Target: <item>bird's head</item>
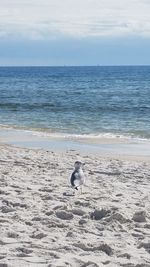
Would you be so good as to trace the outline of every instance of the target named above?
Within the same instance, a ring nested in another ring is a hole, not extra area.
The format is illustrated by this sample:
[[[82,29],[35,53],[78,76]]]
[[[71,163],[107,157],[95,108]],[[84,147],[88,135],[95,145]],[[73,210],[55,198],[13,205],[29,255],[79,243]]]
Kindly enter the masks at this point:
[[[76,161],[74,165],[75,169],[76,170],[77,170],[83,167],[84,163],[80,162],[81,161]]]

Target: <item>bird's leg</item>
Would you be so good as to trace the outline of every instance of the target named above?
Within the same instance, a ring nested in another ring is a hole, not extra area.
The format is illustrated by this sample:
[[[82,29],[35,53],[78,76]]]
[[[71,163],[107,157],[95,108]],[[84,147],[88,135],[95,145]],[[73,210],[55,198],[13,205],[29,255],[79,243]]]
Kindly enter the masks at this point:
[[[77,195],[80,196],[83,192],[83,190],[82,185],[81,185],[78,190]]]

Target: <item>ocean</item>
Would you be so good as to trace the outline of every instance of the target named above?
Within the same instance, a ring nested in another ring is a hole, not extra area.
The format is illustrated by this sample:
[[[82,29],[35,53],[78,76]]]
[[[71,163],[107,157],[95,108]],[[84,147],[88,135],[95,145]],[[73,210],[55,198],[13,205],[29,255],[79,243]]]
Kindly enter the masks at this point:
[[[0,123],[1,127],[9,127],[33,131],[40,133],[81,136],[103,136],[107,137],[119,136],[143,139],[150,139],[150,66],[95,66],[91,67],[0,67]]]

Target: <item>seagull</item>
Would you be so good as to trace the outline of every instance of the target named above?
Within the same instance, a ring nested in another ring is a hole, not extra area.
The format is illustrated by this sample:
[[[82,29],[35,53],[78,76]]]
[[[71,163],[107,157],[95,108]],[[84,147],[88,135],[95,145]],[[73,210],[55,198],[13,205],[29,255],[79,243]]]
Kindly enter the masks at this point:
[[[80,186],[81,190],[81,194],[82,192],[82,186],[85,182],[85,178],[84,171],[83,173],[82,166],[85,164],[79,161],[76,161],[74,165],[75,168],[71,176],[70,181],[72,188],[76,189],[77,191]]]

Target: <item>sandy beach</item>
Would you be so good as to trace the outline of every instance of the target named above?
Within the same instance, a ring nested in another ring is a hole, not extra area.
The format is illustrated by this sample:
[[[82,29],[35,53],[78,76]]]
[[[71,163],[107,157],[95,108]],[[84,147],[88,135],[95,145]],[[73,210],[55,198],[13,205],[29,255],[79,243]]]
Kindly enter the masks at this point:
[[[83,153],[74,150],[60,151],[51,151],[43,149],[34,149],[24,148],[1,144],[0,149],[0,224],[1,231],[0,242],[0,266],[7,267],[25,267],[29,266],[46,267],[93,267],[102,266],[115,267],[119,266],[130,267],[146,267],[150,266],[150,184],[150,167],[148,161],[140,160],[120,159],[116,159],[112,157],[106,157],[102,155]],[[84,171],[85,171],[87,178],[83,194],[78,194],[74,195],[74,190],[69,186],[68,179],[72,172],[74,163],[77,159],[85,163]]]

